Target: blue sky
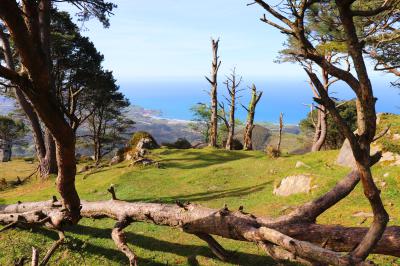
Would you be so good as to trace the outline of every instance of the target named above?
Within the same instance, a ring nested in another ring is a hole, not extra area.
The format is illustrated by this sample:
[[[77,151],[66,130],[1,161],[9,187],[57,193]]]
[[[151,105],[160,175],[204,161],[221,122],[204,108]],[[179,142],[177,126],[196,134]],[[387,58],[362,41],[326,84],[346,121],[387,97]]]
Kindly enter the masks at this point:
[[[166,116],[173,118],[190,119],[189,107],[196,103],[208,100],[205,91],[209,86],[203,75],[209,75],[211,64],[211,37],[220,38],[220,56],[222,63],[220,74],[220,84],[233,67],[237,67],[237,72],[244,77],[243,87],[250,86],[254,81],[265,93],[256,120],[273,121],[279,116],[279,112],[286,110],[288,120],[292,123],[296,123],[308,113],[303,104],[312,102],[312,95],[304,72],[300,66],[288,63],[280,64],[274,62],[285,40],[285,36],[275,29],[263,23],[259,19],[263,14],[263,10],[258,5],[246,6],[251,1],[241,0],[157,0],[150,1],[120,0],[115,2],[118,6],[110,20],[111,24],[110,28],[104,29],[98,21],[94,20],[84,23],[83,34],[89,37],[95,44],[97,48],[105,57],[104,67],[113,71],[121,89],[134,104],[153,109],[161,109]],[[379,112],[397,112],[398,92],[388,84],[394,77],[373,71],[370,63],[371,79],[375,87],[375,92],[379,99],[377,108]],[[336,97],[347,99],[355,97],[345,84],[335,86]],[[74,12],[72,8],[63,6],[62,8]],[[245,117],[245,112],[239,112],[239,116]],[[224,91],[224,87],[220,85],[220,92]],[[242,103],[247,104],[245,95]],[[285,104],[283,97],[288,99]]]
[[[92,20],[84,25],[87,29],[84,33],[95,43],[97,48],[105,55],[105,67],[114,70],[116,77],[122,82],[137,78],[141,79],[154,78],[167,79],[182,78],[192,79],[209,73],[211,56],[210,37],[220,38],[220,53],[222,64],[221,73],[225,73],[235,66],[242,75],[248,77],[269,77],[303,75],[298,67],[287,64],[281,65],[273,63],[285,38],[276,30],[258,20],[263,13],[259,6],[245,6],[249,2],[242,0],[155,0],[151,1],[121,0],[115,2],[118,6],[111,20],[111,27],[104,30],[99,22]]]

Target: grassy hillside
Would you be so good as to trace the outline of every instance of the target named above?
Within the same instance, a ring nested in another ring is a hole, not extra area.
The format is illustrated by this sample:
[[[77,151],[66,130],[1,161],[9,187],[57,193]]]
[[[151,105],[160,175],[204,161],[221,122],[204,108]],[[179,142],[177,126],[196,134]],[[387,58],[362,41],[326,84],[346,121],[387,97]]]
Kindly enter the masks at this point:
[[[111,184],[115,185],[118,197],[122,200],[171,203],[178,199],[199,203],[209,207],[220,208],[226,203],[232,209],[237,209],[240,205],[244,205],[246,211],[259,215],[277,216],[304,202],[308,201],[325,192],[350,170],[334,165],[337,151],[320,152],[298,156],[288,156],[277,159],[269,159],[261,152],[228,151],[207,149],[201,150],[176,150],[160,149],[153,152],[153,157],[161,161],[163,167],[159,169],[151,167],[145,168],[131,168],[125,163],[102,169],[98,172],[88,176],[78,175],[76,182],[81,198],[89,200],[109,199],[106,190]],[[127,229],[128,242],[140,258],[139,265],[231,265],[217,260],[204,243],[192,236],[175,229],[143,223],[135,223]],[[110,235],[114,222],[108,219],[95,221],[84,219],[77,227],[69,228],[66,233],[68,238],[67,243],[52,258],[52,265],[126,265],[127,260],[115,247]],[[0,265],[11,265],[16,258],[30,254],[32,245],[38,247],[42,255],[57,237],[56,233],[43,229],[22,230],[18,229],[0,233]],[[387,183],[382,189],[382,195],[391,218],[390,224],[400,225],[400,166],[391,167],[378,165],[372,170],[379,184]],[[359,185],[352,194],[319,218],[318,222],[336,224],[357,225],[363,221],[363,217],[355,217],[351,215],[358,211],[371,212],[368,204]],[[0,200],[1,204],[19,201],[47,200],[56,194],[53,180],[42,182],[33,178],[31,182],[20,187],[0,192]],[[234,252],[234,264],[245,265],[276,265],[253,244],[223,239],[219,239],[224,247]],[[310,194],[296,195],[283,198],[272,195],[273,188],[282,178],[295,174],[310,174],[313,179],[313,184],[317,186]],[[22,161],[0,164],[0,177],[13,179],[23,167],[28,173],[36,166]],[[389,257],[375,256],[380,265],[400,265],[400,260]],[[294,168],[297,161],[301,161],[311,167]],[[362,224],[366,226],[371,222],[371,217]]]

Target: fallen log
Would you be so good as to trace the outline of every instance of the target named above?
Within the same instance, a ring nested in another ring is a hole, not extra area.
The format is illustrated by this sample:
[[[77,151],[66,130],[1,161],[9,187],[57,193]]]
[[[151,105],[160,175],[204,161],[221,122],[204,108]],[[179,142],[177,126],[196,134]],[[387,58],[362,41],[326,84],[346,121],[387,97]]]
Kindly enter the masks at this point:
[[[282,220],[256,216],[239,211],[231,211],[227,208],[213,209],[190,203],[165,204],[155,203],[129,202],[114,199],[105,201],[82,201],[81,215],[85,218],[97,219],[110,218],[118,221],[113,233],[113,238],[119,249],[129,257],[132,266],[136,263],[135,255],[127,248],[123,235],[122,230],[133,221],[148,222],[160,225],[174,227],[198,236],[207,242],[214,242],[214,251],[217,256],[222,258],[226,256],[224,250],[207,236],[216,235],[226,238],[257,243],[264,242],[277,245],[303,259],[337,265],[352,265],[351,257],[338,252],[349,252],[359,243],[367,232],[369,228],[359,227],[348,227],[316,224],[311,222],[289,223],[284,224]],[[61,203],[55,200],[48,201],[20,203],[9,205],[0,205],[0,223],[7,225],[12,224],[16,226],[20,224],[44,224],[52,228],[58,228],[62,226],[64,216]],[[375,248],[373,253],[400,257],[400,226],[387,227],[384,235]]]

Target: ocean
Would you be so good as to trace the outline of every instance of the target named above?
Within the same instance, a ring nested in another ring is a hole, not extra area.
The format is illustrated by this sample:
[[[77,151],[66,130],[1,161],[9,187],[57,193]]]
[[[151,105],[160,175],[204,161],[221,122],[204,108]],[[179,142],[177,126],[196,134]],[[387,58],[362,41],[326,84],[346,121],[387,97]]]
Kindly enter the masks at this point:
[[[121,90],[131,102],[131,104],[138,105],[148,109],[160,110],[163,118],[190,120],[193,116],[189,109],[197,103],[209,103],[209,84],[205,79],[181,80],[171,79],[159,80],[155,79],[153,80],[124,82],[120,84]],[[287,79],[273,80],[268,81],[264,80],[258,80],[254,81],[258,89],[263,91],[263,95],[257,107],[255,120],[259,122],[266,122],[277,123],[278,121],[280,112],[284,113],[284,120],[286,124],[298,124],[301,119],[305,118],[310,109],[309,105],[312,101],[313,95],[309,85],[305,79],[288,77]],[[400,113],[400,90],[390,85],[389,80],[381,78],[372,79],[375,95],[378,99],[376,108],[378,112],[383,112]],[[341,82],[337,82],[331,87],[330,92],[331,96],[343,100],[348,100],[354,98],[354,95],[349,87],[345,84]],[[239,93],[240,97],[239,102],[247,107],[250,97],[250,88],[251,82],[244,80],[241,87],[244,90]],[[246,112],[239,103],[237,110],[237,119],[246,120]],[[223,94],[226,94],[226,87],[221,81],[218,88],[219,94],[219,99],[224,100]]]

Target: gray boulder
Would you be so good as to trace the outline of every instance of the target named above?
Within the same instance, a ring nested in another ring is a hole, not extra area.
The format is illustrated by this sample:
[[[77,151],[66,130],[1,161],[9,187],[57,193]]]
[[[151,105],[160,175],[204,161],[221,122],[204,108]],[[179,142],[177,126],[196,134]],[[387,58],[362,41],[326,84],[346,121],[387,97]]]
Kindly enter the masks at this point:
[[[297,175],[293,176],[289,176],[283,179],[278,186],[274,188],[273,194],[279,196],[289,196],[293,194],[304,193],[309,193],[311,190],[311,177],[306,175]]]

